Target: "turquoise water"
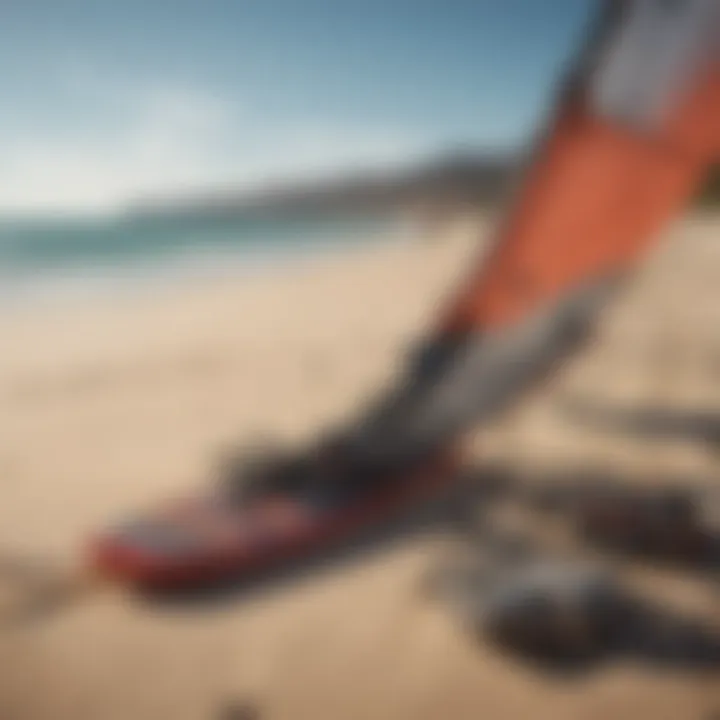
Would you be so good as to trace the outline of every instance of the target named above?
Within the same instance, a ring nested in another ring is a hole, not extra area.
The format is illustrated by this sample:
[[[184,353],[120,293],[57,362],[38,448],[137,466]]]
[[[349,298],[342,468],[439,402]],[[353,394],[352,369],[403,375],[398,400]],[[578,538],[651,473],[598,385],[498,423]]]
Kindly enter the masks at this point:
[[[258,268],[307,257],[313,254],[387,239],[394,223],[391,217],[359,218],[291,218],[251,217],[176,219],[138,218],[0,222],[0,301],[13,301],[71,293],[86,293],[130,287],[178,277],[205,276],[230,272],[254,271]]]

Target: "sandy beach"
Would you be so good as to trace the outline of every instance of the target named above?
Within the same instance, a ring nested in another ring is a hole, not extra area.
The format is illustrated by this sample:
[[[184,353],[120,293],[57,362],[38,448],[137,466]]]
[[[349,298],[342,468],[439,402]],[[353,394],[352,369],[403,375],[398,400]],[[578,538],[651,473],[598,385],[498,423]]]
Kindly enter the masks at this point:
[[[8,311],[0,317],[0,550],[42,557],[70,565],[88,534],[127,513],[208,481],[220,450],[263,434],[299,443],[351,412],[393,376],[412,341],[432,322],[433,312],[487,234],[489,220],[466,220],[437,241],[352,250],[299,267],[268,270],[252,278],[207,282],[82,306]],[[219,717],[228,703],[250,698],[267,720],[414,720],[487,718],[708,720],[720,711],[720,676],[668,667],[661,669],[639,662],[619,662],[569,681],[550,677],[467,638],[443,609],[420,601],[415,587],[436,554],[433,538],[408,538],[304,581],[210,606],[159,607],[111,591],[89,597],[49,619],[0,634],[0,720],[196,720]],[[718,446],[695,437],[642,438],[598,431],[569,420],[558,408],[558,398],[583,395],[603,403],[658,407],[687,413],[720,409],[720,220],[695,216],[679,225],[604,319],[597,341],[551,385],[477,437],[478,457],[504,458],[520,465],[573,466],[601,465],[629,477],[671,472],[692,482],[718,477]],[[696,583],[693,602],[718,605],[717,595]]]

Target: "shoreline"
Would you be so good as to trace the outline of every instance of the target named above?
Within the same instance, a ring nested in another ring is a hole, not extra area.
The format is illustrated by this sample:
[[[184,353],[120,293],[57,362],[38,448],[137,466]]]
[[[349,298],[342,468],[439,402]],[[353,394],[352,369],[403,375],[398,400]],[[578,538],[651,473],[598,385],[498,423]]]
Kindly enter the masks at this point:
[[[75,268],[69,272],[55,271],[40,274],[27,280],[33,288],[23,293],[24,297],[0,297],[0,324],[40,318],[82,315],[87,307],[92,314],[102,310],[111,312],[146,304],[169,303],[189,295],[195,296],[253,288],[266,282],[290,282],[309,273],[320,272],[327,266],[346,266],[350,261],[369,262],[378,254],[409,248],[449,244],[471,238],[477,227],[486,228],[489,224],[486,213],[463,212],[432,226],[405,221],[389,224],[384,231],[337,241],[325,239],[267,247],[236,248],[223,252],[194,251],[160,259],[156,262],[115,267],[104,265]]]
[[[313,265],[325,258],[339,257],[368,248],[409,242],[408,234],[391,225],[386,232],[341,238],[336,241],[326,238],[294,242],[240,245],[224,249],[187,248],[151,258],[131,258],[115,264],[106,263],[78,264],[28,272],[14,277],[8,272],[0,299],[0,315],[59,304],[68,309],[79,303],[90,301],[111,304],[115,298],[147,297],[157,293],[164,294],[178,287],[208,286],[212,284],[241,280]]]

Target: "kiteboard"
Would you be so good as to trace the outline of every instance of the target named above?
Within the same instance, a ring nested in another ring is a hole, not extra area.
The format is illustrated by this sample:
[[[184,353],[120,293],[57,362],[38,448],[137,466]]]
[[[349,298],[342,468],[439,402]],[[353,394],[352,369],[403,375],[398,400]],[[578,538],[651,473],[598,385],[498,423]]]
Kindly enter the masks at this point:
[[[387,481],[368,484],[370,489],[344,498],[311,491],[269,492],[238,500],[219,490],[212,490],[160,506],[112,527],[93,538],[89,547],[90,564],[98,575],[141,589],[160,590],[197,587],[231,579],[235,580],[330,549],[334,545],[413,506],[430,500],[453,482],[456,475],[456,459],[448,454],[441,454]]]

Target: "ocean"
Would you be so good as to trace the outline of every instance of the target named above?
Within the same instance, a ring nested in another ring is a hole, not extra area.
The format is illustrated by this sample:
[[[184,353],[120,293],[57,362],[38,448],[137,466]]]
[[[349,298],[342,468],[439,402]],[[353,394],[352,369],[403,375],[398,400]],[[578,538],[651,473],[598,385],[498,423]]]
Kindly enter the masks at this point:
[[[43,301],[57,302],[65,298],[92,298],[99,294],[132,292],[183,279],[203,279],[258,271],[264,268],[298,262],[327,253],[367,244],[385,242],[397,236],[398,220],[393,217],[330,218],[248,217],[237,216],[230,218],[172,218],[138,217],[0,221],[0,305],[4,306]]]

